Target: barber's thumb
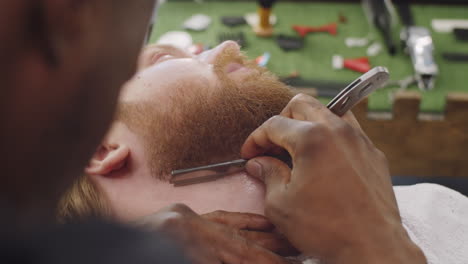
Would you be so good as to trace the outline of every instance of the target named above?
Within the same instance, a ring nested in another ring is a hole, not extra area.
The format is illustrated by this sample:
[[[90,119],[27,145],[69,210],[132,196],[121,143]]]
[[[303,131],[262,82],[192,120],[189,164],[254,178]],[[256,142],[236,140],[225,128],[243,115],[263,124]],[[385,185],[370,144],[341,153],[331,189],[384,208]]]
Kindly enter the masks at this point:
[[[257,178],[262,181],[268,186],[272,184],[278,184],[285,183],[289,182],[291,174],[291,170],[286,163],[278,159],[271,157],[263,156],[265,157],[259,157],[249,160],[245,167],[248,174],[252,176]]]

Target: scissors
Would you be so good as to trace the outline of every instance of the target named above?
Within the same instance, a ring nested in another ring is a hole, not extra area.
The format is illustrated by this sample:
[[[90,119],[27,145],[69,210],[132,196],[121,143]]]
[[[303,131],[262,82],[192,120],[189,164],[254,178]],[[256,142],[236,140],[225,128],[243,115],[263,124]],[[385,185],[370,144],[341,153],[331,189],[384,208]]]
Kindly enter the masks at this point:
[[[342,116],[357,104],[364,98],[377,89],[383,87],[389,78],[389,71],[384,67],[379,66],[372,69],[351,83],[329,102],[327,106],[332,112],[338,116]],[[237,159],[235,160],[212,164],[193,168],[174,170],[170,173],[172,177],[170,183],[176,187],[194,184],[216,180],[230,174],[243,171],[248,160],[244,159]]]

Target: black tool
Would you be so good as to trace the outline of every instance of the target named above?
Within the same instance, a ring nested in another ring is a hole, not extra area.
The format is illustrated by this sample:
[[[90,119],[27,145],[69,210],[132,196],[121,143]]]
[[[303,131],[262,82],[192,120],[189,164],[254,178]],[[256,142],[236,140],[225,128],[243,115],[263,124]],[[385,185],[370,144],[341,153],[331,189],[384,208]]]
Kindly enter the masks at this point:
[[[259,0],[258,2],[261,7],[270,9],[276,1],[277,0]]]
[[[442,54],[443,58],[446,60],[454,62],[468,62],[468,53],[460,53],[450,52],[446,52]]]
[[[284,51],[288,51],[301,49],[304,45],[304,39],[299,37],[283,35],[284,34],[279,34],[276,39],[277,43]]]
[[[246,24],[246,20],[245,19],[243,16],[225,16],[221,17],[221,20],[224,25],[231,27],[233,27]]]
[[[246,43],[245,37],[243,32],[236,32],[232,33],[222,32],[224,33],[219,33],[218,36],[219,43],[221,43],[228,40],[236,41],[239,45],[240,46],[244,48],[247,46],[247,41]]]
[[[370,22],[372,22],[375,27],[380,31],[382,35],[389,54],[393,56],[396,54],[396,45],[392,35],[392,24],[393,24],[391,12],[389,9],[387,1],[383,0],[363,0],[363,4],[366,13],[369,17]]]
[[[396,5],[402,24],[406,27],[413,26],[415,25],[414,18],[409,5],[405,0],[400,0],[402,1],[396,1]]]
[[[298,77],[285,77],[280,79],[282,82],[290,86],[297,88],[315,88],[317,91],[317,97],[326,97],[331,98],[337,95],[342,88],[347,86],[351,82],[339,82],[332,80],[305,79]]]
[[[462,41],[468,41],[468,29],[455,28],[453,32],[457,40]]]

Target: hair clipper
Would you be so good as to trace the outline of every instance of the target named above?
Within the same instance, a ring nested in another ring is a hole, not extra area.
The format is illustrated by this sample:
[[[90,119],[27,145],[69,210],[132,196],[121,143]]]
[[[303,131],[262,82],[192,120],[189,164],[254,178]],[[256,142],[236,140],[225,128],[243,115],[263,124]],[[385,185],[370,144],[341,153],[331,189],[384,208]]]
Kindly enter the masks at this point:
[[[412,62],[418,87],[422,90],[429,90],[434,88],[435,83],[435,79],[439,71],[433,55],[434,49],[434,44],[429,29],[425,28],[426,27],[415,26],[411,12],[408,3],[403,0],[398,6],[401,18],[405,26],[401,33],[401,37],[406,50],[409,54]]]

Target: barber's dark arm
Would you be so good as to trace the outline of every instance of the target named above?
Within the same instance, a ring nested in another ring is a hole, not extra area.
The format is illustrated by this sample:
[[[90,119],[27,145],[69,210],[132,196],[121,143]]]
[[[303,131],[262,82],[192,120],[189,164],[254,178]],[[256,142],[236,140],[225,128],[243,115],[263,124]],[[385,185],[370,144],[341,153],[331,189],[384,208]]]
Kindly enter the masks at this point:
[[[279,255],[289,256],[297,252],[285,238],[273,232],[273,225],[264,217],[260,215],[219,211],[200,216],[183,204],[175,204],[144,218],[137,222],[137,226],[142,227],[148,230],[167,234],[180,244],[194,264],[235,264],[240,263],[251,264],[284,264],[289,263]]]
[[[254,158],[247,163],[247,171],[265,182],[267,187],[266,202],[266,214],[276,227],[286,235],[293,245],[306,254],[318,257],[329,263],[426,263],[423,253],[410,239],[402,224],[390,179],[387,161],[383,153],[376,148],[360,127],[354,116],[350,112],[341,118],[335,115],[314,98],[304,95],[294,97],[280,115],[271,118],[249,136],[242,148],[242,157],[247,158]],[[293,170],[277,158],[262,156],[266,154],[277,154],[286,151],[292,156]]]

